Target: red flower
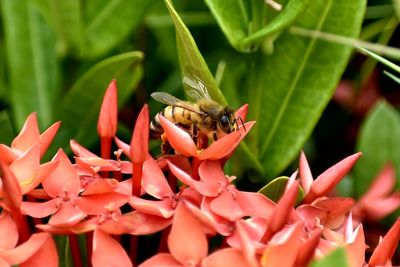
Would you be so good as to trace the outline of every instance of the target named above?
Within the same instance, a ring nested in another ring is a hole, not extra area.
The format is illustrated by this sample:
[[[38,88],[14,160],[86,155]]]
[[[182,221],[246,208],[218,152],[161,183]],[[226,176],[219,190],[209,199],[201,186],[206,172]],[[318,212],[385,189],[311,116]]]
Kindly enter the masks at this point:
[[[306,157],[302,151],[300,158],[299,169],[299,173],[301,180],[301,184],[305,194],[303,201],[303,203],[310,203],[319,197],[324,196],[331,191],[350,170],[362,154],[360,152],[352,155],[344,159],[328,169],[320,175],[314,180],[312,175]]]
[[[184,156],[190,156],[198,158],[201,160],[205,160],[207,159],[214,160],[221,159],[228,156],[233,152],[240,142],[247,134],[256,122],[252,121],[239,126],[239,130],[226,135],[214,142],[208,147],[204,150],[198,151],[196,145],[193,140],[190,134],[162,116],[160,116],[160,122],[167,136],[169,142],[176,152],[177,152]],[[244,108],[240,110],[243,114],[244,110]]]
[[[17,265],[26,266],[38,266],[37,263],[46,263],[46,266],[58,266],[58,256],[56,247],[50,235],[46,233],[38,233],[34,234],[25,242],[17,246],[18,238],[18,233],[17,228],[9,213],[3,210],[0,214],[0,236],[2,237],[0,240],[0,265],[3,266]]]
[[[353,209],[353,213],[356,218],[361,221],[364,217],[366,217],[371,220],[377,221],[383,218],[393,212],[400,207],[400,193],[398,192],[392,193],[396,183],[395,168],[389,163],[378,175],[371,184],[367,192],[357,201],[355,206]]]
[[[46,131],[41,134],[39,132],[36,113],[31,113],[26,120],[21,131],[17,137],[13,140],[10,147],[0,143],[0,160],[8,164],[15,160],[25,152],[35,145],[40,145],[40,158],[44,155],[48,147],[49,147],[57,132],[61,122],[57,122],[50,126]]]

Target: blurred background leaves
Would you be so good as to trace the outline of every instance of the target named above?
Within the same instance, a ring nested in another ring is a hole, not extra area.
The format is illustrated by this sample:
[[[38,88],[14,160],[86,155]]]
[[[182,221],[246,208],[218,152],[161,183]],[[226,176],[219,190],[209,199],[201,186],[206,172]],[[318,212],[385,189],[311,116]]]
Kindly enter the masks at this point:
[[[58,119],[64,122],[47,157],[52,157],[58,146],[68,150],[68,141],[73,138],[96,151],[97,140],[95,124],[103,92],[113,77],[118,80],[120,107],[119,136],[128,142],[136,115],[144,103],[149,103],[153,116],[164,106],[148,97],[155,91],[164,91],[184,99],[182,76],[197,76],[203,80],[214,99],[223,104],[227,103],[235,109],[249,102],[249,120],[256,120],[257,124],[227,166],[227,171],[239,177],[240,186],[257,190],[273,178],[282,175],[290,175],[297,166],[297,158],[301,149],[305,149],[315,174],[355,151],[363,151],[364,155],[355,169],[352,190],[358,196],[368,187],[368,183],[388,160],[400,166],[396,144],[399,128],[397,107],[400,103],[399,84],[395,80],[400,74],[373,58],[355,52],[351,46],[321,40],[315,36],[299,36],[290,31],[291,26],[349,37],[396,48],[400,46],[398,38],[399,0],[323,0],[287,0],[277,1],[283,8],[279,11],[260,0],[219,0],[211,1],[163,0],[73,0],[65,1],[43,0],[2,0],[1,4],[0,63],[0,141],[8,144],[20,129],[27,115],[36,110],[42,130]],[[158,143],[152,144],[154,156],[160,153]],[[391,58],[392,63],[399,65],[398,58]],[[384,70],[390,72],[394,79],[384,74]]]

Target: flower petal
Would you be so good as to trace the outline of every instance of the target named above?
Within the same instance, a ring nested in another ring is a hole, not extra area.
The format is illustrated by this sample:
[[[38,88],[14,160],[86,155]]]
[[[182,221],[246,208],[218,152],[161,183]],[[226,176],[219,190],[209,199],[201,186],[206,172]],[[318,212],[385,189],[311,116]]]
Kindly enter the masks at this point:
[[[271,215],[271,218],[268,224],[268,232],[274,233],[280,230],[284,226],[288,219],[295,203],[297,197],[298,191],[298,187],[299,183],[296,179],[286,190],[285,193],[278,202],[273,211]]]
[[[252,122],[248,122],[241,126],[239,126],[239,130],[226,135],[214,142],[207,148],[200,153],[199,158],[200,160],[204,160],[208,159],[213,160],[217,160],[225,157],[232,153],[236,148],[240,142],[248,133],[255,123],[255,121],[250,121]]]
[[[149,157],[143,164],[143,172],[142,185],[145,192],[158,199],[161,199],[165,197],[174,195],[171,188],[162,171],[157,164],[156,161]]]
[[[46,233],[40,233],[36,235],[42,235],[47,236],[47,238],[44,242],[42,246],[26,261],[25,261],[18,266],[23,267],[39,267],[43,266],[44,261],[46,266],[47,267],[55,267],[59,266],[59,262],[58,258],[57,249],[55,244],[50,234]]]
[[[18,181],[21,186],[21,190],[26,191],[22,188],[33,183],[37,185],[41,182],[36,180],[40,162],[40,152],[39,143],[31,147],[13,162],[10,166],[11,171],[13,172]]]
[[[203,260],[205,261],[202,262],[202,266],[207,267],[219,267],[223,266],[236,267],[242,267],[246,266],[246,267],[250,266],[243,255],[240,250],[233,248],[226,248],[217,251],[213,253]]]
[[[9,165],[9,164],[17,158],[20,154],[18,151],[14,150],[3,144],[0,144],[0,160],[4,162],[4,163]]]
[[[355,202],[355,200],[351,198],[341,197],[330,197],[328,198],[322,198],[315,201],[313,203],[314,206],[321,208],[327,211],[327,220],[325,226],[330,228],[335,229],[339,227],[343,224],[346,214],[350,211]]]
[[[40,135],[38,127],[37,119],[37,115],[36,112],[32,112],[27,118],[18,136],[12,141],[11,146],[13,148],[21,151],[25,151],[31,147],[34,144],[40,143],[39,137]]]
[[[128,202],[128,196],[126,195],[114,192],[109,192],[107,193],[95,194],[82,196],[76,199],[75,203],[79,208],[81,210],[85,213],[91,215],[95,215],[119,208]]]
[[[160,123],[166,134],[169,142],[172,147],[178,152],[184,156],[191,156],[196,157],[198,156],[197,149],[190,134],[174,124],[164,117],[163,116],[159,116]]]
[[[158,201],[148,200],[136,197],[137,196],[132,196],[129,200],[129,204],[134,208],[144,213],[145,213],[158,216],[165,218],[169,218],[170,217],[174,214],[175,210],[173,207],[173,204],[172,199],[168,199],[168,198]]]
[[[118,112],[117,93],[117,84],[115,79],[113,79],[106,90],[102,103],[99,115],[97,126],[97,131],[99,136],[103,138],[111,138],[115,136],[117,129]]]
[[[70,145],[71,149],[76,156],[81,157],[88,158],[92,158],[97,157],[97,155],[93,153],[81,145],[76,141],[72,139],[70,141]]]
[[[240,118],[241,120],[245,121],[247,116],[248,110],[248,104],[245,104],[239,108],[235,113],[235,117],[236,119]]]
[[[396,181],[396,177],[395,170],[392,164],[387,164],[380,172],[378,175],[371,184],[368,190],[362,197],[366,201],[368,201],[375,198],[384,196],[390,193],[393,189],[395,185]]]
[[[232,222],[244,216],[245,215],[239,204],[233,197],[231,193],[225,190],[220,194],[220,195],[212,200],[210,204],[210,207],[212,211],[222,217],[227,219]]]
[[[166,267],[182,267],[183,265],[174,259],[171,255],[172,254],[163,253],[159,253],[139,265],[139,267],[161,267],[159,266]]]
[[[299,163],[299,172],[301,183],[302,188],[303,188],[305,194],[307,194],[308,193],[313,182],[314,181],[313,178],[307,159],[303,151],[301,151],[301,153]]]
[[[0,213],[0,236],[3,238],[0,238],[0,251],[6,250],[14,248],[18,241],[18,231],[14,221],[9,213],[4,210]]]
[[[4,163],[0,161],[0,172],[2,175],[3,200],[5,205],[13,214],[14,210],[15,212],[19,212],[20,207],[22,200],[22,196],[21,189],[19,183],[17,179],[9,167]]]
[[[64,192],[68,192],[68,193],[76,196],[80,191],[81,185],[80,180],[78,174],[76,170],[69,160],[67,156],[62,149],[59,149],[52,161],[59,161],[59,163],[55,170],[48,175],[42,182],[43,187],[48,194],[53,198],[58,196]]]
[[[145,161],[148,155],[148,150],[149,128],[149,113],[148,106],[144,105],[138,116],[135,124],[133,133],[130,145],[130,157],[133,163],[141,163]]]
[[[398,218],[394,224],[387,233],[375,249],[370,258],[369,262],[369,266],[383,266],[385,265],[387,261],[391,259],[395,251],[400,238],[400,219]]]
[[[310,266],[308,265],[315,253],[317,247],[319,243],[321,235],[321,229],[318,229],[318,228],[311,232],[309,237],[302,244],[299,250],[294,266]]]
[[[41,159],[45,153],[52,142],[62,122],[58,121],[53,124],[45,131],[39,136],[40,148],[40,153]]]
[[[250,192],[240,191],[236,191],[235,196],[236,201],[247,216],[256,217],[260,217],[269,218],[276,204],[261,193]]]
[[[369,219],[376,221],[377,221],[392,213],[400,207],[400,194],[396,193],[386,198],[373,199],[372,198],[371,203],[365,203],[363,208],[365,213]]]
[[[46,233],[38,233],[32,235],[28,240],[19,246],[11,250],[5,251],[0,251],[0,257],[7,261],[11,265],[21,264],[26,261],[30,258],[46,243],[49,238],[51,239],[50,235]]]
[[[170,233],[168,237],[168,247],[172,256],[184,265],[190,263],[195,266],[195,265],[200,264],[201,260],[207,255],[208,249],[208,244],[206,236],[202,229],[202,227],[198,221],[187,207],[182,203],[180,203],[177,208],[173,221]]]
[[[122,266],[127,266],[125,267],[133,266],[128,256],[125,251],[121,246],[114,238],[99,229],[95,229],[93,237],[93,251],[91,261],[93,265],[97,267]]]
[[[56,226],[66,227],[71,226],[77,223],[81,220],[87,215],[77,207],[68,202],[63,202],[60,208],[57,212],[52,215],[48,223],[51,225]]]
[[[124,214],[128,219],[131,224],[130,234],[137,235],[146,235],[155,233],[160,231],[164,229],[172,223],[172,218],[164,218],[157,216],[152,215],[143,213],[139,211],[135,211],[127,214]]]
[[[347,252],[347,256],[348,260],[350,266],[353,267],[363,266],[363,265],[365,261],[365,253],[366,247],[364,233],[362,225],[361,224],[355,229],[354,234],[355,238],[353,239],[351,243],[347,244],[345,248]],[[370,264],[370,266],[374,266],[372,265]]]
[[[52,199],[46,202],[22,202],[21,207],[21,212],[35,218],[43,218],[55,213],[59,208],[58,203],[58,199]]]
[[[266,248],[263,254],[261,261],[264,267],[273,267],[278,266],[283,267],[287,266],[288,267],[294,266],[299,250],[301,246],[302,228],[302,223],[297,223],[288,226],[279,232],[271,239]]]
[[[352,155],[344,159],[328,169],[316,178],[311,187],[309,192],[303,200],[303,203],[310,203],[317,198],[323,196],[331,191],[350,170],[361,156],[363,154],[360,152]]]

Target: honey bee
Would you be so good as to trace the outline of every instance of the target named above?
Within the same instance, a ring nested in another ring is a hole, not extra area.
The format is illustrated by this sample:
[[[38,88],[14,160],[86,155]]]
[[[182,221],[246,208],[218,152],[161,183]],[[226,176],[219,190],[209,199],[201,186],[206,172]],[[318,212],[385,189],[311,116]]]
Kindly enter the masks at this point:
[[[164,92],[155,92],[151,94],[151,97],[160,102],[168,105],[153,118],[150,125],[150,136],[153,138],[160,138],[164,132],[159,121],[159,115],[161,115],[190,133],[196,145],[199,136],[206,136],[208,140],[216,141],[217,139],[238,129],[238,120],[243,123],[241,118],[235,118],[234,111],[231,107],[222,105],[212,100],[203,82],[196,77],[196,79],[192,79],[184,77],[183,82],[188,86],[187,95],[195,101],[193,102],[184,101]],[[163,153],[166,151],[163,147]]]

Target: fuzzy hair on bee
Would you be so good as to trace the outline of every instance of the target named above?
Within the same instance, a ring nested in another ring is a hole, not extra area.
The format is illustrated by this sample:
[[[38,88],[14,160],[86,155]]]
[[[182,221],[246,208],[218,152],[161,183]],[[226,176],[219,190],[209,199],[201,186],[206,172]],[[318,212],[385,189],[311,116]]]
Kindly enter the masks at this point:
[[[191,88],[187,92],[194,102],[183,101],[165,92],[155,92],[150,95],[157,101],[168,105],[159,112],[152,120],[150,126],[150,134],[151,138],[160,138],[164,132],[159,121],[159,115],[163,116],[167,119],[190,133],[196,143],[199,136],[205,136],[209,139],[214,141],[226,134],[238,129],[238,120],[241,121],[241,118],[236,119],[234,115],[234,110],[228,106],[224,106],[212,100],[204,84],[198,79],[190,79],[186,77],[182,81]]]

